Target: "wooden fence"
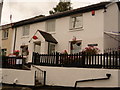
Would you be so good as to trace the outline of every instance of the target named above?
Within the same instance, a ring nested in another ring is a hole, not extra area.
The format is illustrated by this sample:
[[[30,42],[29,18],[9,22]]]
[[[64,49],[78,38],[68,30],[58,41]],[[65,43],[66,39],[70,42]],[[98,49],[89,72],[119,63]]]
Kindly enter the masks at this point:
[[[75,67],[90,68],[101,68],[116,69],[120,69],[120,52],[116,51],[114,52],[113,50],[113,52],[101,54],[90,55],[85,53],[69,54],[65,54],[57,53],[57,52],[53,54],[39,54],[34,52],[33,55],[32,63],[36,65],[51,66],[56,66],[71,67]]]
[[[9,68],[22,69],[22,67],[25,62],[25,58],[21,57],[11,57],[5,56],[1,56],[0,65],[2,68]]]

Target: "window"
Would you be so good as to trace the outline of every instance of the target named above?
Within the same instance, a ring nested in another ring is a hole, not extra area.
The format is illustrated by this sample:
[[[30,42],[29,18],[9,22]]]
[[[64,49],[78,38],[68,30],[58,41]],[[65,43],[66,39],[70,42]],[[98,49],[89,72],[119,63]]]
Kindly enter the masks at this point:
[[[25,56],[29,55],[28,46],[29,45],[23,45],[20,47],[22,52],[20,53],[24,56]]]
[[[48,46],[48,54],[54,53],[55,51],[55,44],[51,43],[49,43]]]
[[[29,35],[30,25],[26,25],[24,26],[23,27],[23,31],[22,36],[28,36]]]
[[[48,20],[46,23],[46,31],[49,32],[55,32],[55,20]]]
[[[73,29],[78,29],[83,27],[83,18],[82,14],[75,16],[71,16],[70,19],[70,30]]]
[[[81,50],[81,41],[71,41],[70,44],[70,50],[71,54],[79,53]]]
[[[7,53],[7,49],[2,49],[2,55],[5,56],[6,56]]]
[[[9,30],[7,29],[5,30],[3,30],[2,37],[2,39],[7,39],[8,37]]]

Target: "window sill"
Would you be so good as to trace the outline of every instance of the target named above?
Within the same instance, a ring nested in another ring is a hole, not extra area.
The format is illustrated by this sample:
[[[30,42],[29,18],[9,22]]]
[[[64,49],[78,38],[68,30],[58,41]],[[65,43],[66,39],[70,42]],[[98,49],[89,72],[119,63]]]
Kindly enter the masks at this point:
[[[4,38],[1,40],[7,40],[9,38]]]
[[[82,28],[83,27],[79,28],[75,28],[69,29],[70,32],[79,31],[85,30]]]

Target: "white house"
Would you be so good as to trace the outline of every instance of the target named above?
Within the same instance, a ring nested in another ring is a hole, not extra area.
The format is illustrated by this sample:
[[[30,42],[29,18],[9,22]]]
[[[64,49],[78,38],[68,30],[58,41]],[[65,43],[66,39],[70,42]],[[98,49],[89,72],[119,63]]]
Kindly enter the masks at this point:
[[[14,43],[13,47],[15,47],[15,50],[21,50],[22,54],[28,56],[28,62],[32,62],[32,52],[45,53],[51,53],[57,51],[57,52],[61,52],[65,50],[69,53],[76,53],[82,51],[85,47],[91,45],[96,46],[101,50],[99,51],[104,52],[105,49],[110,48],[118,48],[118,46],[120,46],[119,36],[120,28],[120,2],[112,2],[114,3],[108,2],[102,2],[100,3],[91,5],[84,7],[63,12],[52,15],[46,16],[39,16],[25,20],[18,22],[14,24]]]

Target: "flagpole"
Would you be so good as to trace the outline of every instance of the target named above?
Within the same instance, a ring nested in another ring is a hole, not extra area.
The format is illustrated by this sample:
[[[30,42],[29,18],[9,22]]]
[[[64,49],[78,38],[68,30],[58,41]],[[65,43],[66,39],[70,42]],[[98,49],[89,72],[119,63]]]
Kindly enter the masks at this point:
[[[3,0],[0,0],[0,26],[1,24],[1,20],[2,10],[3,4]]]

